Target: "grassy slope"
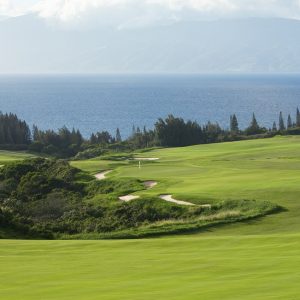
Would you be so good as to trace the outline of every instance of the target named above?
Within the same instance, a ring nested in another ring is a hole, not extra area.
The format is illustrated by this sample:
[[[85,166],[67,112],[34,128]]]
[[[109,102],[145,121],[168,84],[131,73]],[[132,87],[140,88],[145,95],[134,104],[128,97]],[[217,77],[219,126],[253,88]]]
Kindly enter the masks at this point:
[[[118,241],[0,241],[0,298],[9,299],[185,299],[300,299],[299,276],[300,260],[299,252],[300,244],[300,137],[279,137],[271,139],[209,145],[173,149],[162,149],[144,154],[145,157],[161,157],[159,162],[143,163],[142,169],[138,170],[136,162],[132,164],[97,160],[85,162],[74,162],[74,165],[82,167],[94,173],[100,170],[117,167],[109,176],[132,177],[157,180],[161,183],[152,190],[143,192],[149,194],[172,193],[180,199],[206,203],[221,199],[235,198],[265,199],[276,202],[287,208],[286,212],[269,216],[252,222],[228,225],[194,235],[142,240]]]
[[[182,148],[164,149],[155,150],[142,155],[146,157],[159,157],[160,161],[150,162],[142,162],[142,168],[138,170],[137,163],[101,161],[96,159],[92,161],[74,162],[75,166],[94,172],[111,168],[117,168],[108,176],[127,177],[137,177],[143,180],[159,180],[159,185],[153,189],[140,194],[156,195],[164,193],[174,194],[176,198],[201,203],[212,203],[221,199],[248,199],[269,200],[285,207],[288,211],[278,214],[268,216],[258,221],[251,222],[251,226],[245,226],[241,224],[233,224],[215,230],[214,234],[224,234],[224,230],[229,234],[243,233],[252,234],[287,232],[300,232],[300,171],[300,137],[296,136],[278,137],[270,139],[203,145]]]

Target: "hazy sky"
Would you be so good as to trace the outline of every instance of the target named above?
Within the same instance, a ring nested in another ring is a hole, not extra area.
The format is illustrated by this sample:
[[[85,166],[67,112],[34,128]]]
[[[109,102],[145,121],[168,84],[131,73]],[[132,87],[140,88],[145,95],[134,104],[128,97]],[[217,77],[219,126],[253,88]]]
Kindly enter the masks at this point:
[[[141,27],[150,26],[160,23],[174,22],[178,21],[229,18],[258,17],[274,17],[300,19],[300,0],[0,0],[0,17],[18,16],[31,13],[35,13],[46,20],[74,27],[79,26],[115,26],[119,28]]]

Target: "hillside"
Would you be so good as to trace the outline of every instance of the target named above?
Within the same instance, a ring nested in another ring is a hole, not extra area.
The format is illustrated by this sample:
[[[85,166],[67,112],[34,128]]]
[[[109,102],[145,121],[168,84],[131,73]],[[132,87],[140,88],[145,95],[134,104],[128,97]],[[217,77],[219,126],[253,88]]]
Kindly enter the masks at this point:
[[[155,161],[142,161],[142,168],[138,169],[137,162],[133,163],[126,161],[92,160],[73,162],[74,166],[81,168],[90,172],[95,172],[99,169],[116,169],[109,176],[116,178],[137,178],[141,180],[154,180],[158,182],[158,186],[137,195],[152,196],[162,194],[172,194],[176,199],[191,201],[198,203],[213,203],[217,201],[231,199],[246,199],[267,200],[280,205],[287,210],[279,214],[266,217],[258,222],[253,222],[251,226],[243,225],[234,225],[216,229],[213,234],[218,234],[218,232],[233,234],[237,232],[256,234],[287,232],[300,232],[300,226],[299,218],[300,212],[300,206],[298,200],[300,196],[299,178],[300,158],[300,139],[297,135],[265,139],[203,145],[180,148],[160,149],[136,155],[160,159]]]
[[[1,63],[0,68],[0,73],[124,73],[182,73],[255,72],[300,72],[300,59],[298,54],[300,49],[300,40],[296,38],[300,33],[300,22],[295,20],[279,19],[245,19],[193,22],[180,22],[167,25],[159,25],[154,27],[134,29],[116,29],[105,27],[100,29],[76,31],[71,29],[63,29],[51,24],[47,24],[41,19],[33,15],[0,20],[0,39],[5,41],[0,50]]]
[[[206,230],[195,234],[136,240],[92,241],[44,241],[0,240],[0,275],[2,279],[0,285],[0,297],[6,299],[39,299],[46,293],[48,299],[98,299],[100,294],[102,299],[162,299],[191,300],[198,299],[219,300],[221,294],[223,299],[259,300],[272,299],[299,299],[299,238],[300,220],[299,190],[300,138],[288,136],[269,139],[195,146],[183,148],[161,149],[136,154],[142,164],[139,170],[137,161],[125,160],[122,155],[75,162],[71,164],[93,174],[103,170],[113,169],[114,171],[106,175],[108,179],[127,180],[133,177],[142,180],[155,180],[158,184],[151,189],[136,192],[140,197],[168,193],[179,199],[199,203],[213,203],[223,199],[267,199],[284,207],[286,211],[251,221],[232,224]],[[142,160],[141,158],[160,158],[157,160]],[[138,203],[140,198],[132,201]]]

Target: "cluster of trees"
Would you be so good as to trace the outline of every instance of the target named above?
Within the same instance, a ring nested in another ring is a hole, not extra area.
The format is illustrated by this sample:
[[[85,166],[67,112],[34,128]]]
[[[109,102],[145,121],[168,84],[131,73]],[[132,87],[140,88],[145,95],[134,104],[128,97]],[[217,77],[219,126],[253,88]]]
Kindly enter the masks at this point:
[[[266,128],[259,125],[254,113],[251,121],[248,127],[243,130],[239,128],[239,124],[236,114],[231,115],[228,129],[221,128],[218,123],[209,122],[203,125],[201,125],[195,121],[189,121],[170,115],[164,119],[160,118],[155,124],[154,129],[148,130],[144,127],[142,130],[138,127],[133,127],[131,135],[123,141],[118,127],[115,136],[106,131],[98,132],[91,135],[89,139],[85,139],[79,131],[74,129],[70,130],[65,126],[57,131],[51,130],[40,130],[37,126],[33,126],[32,134],[26,122],[21,120],[14,114],[4,114],[0,113],[0,144],[2,148],[18,149],[16,146],[25,147],[32,151],[64,158],[71,157],[88,158],[100,155],[106,151],[117,150],[129,150],[160,146],[172,147],[211,143],[252,138],[270,137],[276,134],[300,134],[300,112],[297,108],[295,121],[294,122],[289,114],[285,122],[281,111],[279,115],[278,123],[274,122],[272,128]]]
[[[295,121],[293,121],[291,116],[289,113],[286,122],[284,121],[283,114],[282,112],[279,113],[278,124],[274,121],[272,126],[273,127],[268,129],[264,127],[260,127],[258,123],[254,114],[253,114],[251,123],[250,124],[244,131],[240,130],[239,127],[237,118],[235,114],[230,117],[230,132],[238,134],[239,133],[245,134],[248,135],[264,133],[268,131],[279,133],[285,133],[286,130],[289,130],[295,128],[300,128],[300,112],[298,108],[297,108]]]
[[[37,126],[33,126],[32,137],[32,142],[29,147],[29,150],[36,152],[40,152],[45,153],[50,155],[54,155],[62,157],[68,157],[76,155],[81,149],[81,147],[84,141],[83,137],[79,130],[74,129],[70,130],[66,127],[61,128],[56,132],[53,130],[40,130]]]
[[[220,127],[218,123],[209,122],[202,126],[194,121],[186,121],[181,118],[174,117],[173,115],[169,115],[166,119],[160,119],[156,122],[154,131],[152,131],[150,136],[152,140],[148,141],[148,145],[173,147],[212,143],[245,139],[254,138],[272,137],[277,134],[300,134],[300,112],[297,107],[296,115],[296,119],[294,122],[289,114],[285,123],[282,112],[279,113],[278,126],[274,121],[272,128],[267,128],[259,125],[259,124],[254,113],[252,114],[252,118],[249,126],[242,130],[239,127],[239,123],[236,115],[234,114],[230,116],[229,129],[224,129]],[[147,131],[139,132],[139,138],[142,139],[149,136]],[[132,141],[137,134],[135,134],[131,138]],[[140,146],[140,144],[136,144],[136,146]]]
[[[145,126],[144,126],[142,130],[138,127],[133,126],[132,129],[132,133],[130,137],[126,140],[126,142],[130,147],[134,149],[138,148],[139,149],[152,147],[157,145],[157,143],[158,143],[156,134],[154,130],[147,130]]]
[[[0,112],[0,144],[17,145],[28,145],[31,141],[31,135],[29,127],[26,123],[27,122],[19,120],[17,116],[14,114],[4,114]]]

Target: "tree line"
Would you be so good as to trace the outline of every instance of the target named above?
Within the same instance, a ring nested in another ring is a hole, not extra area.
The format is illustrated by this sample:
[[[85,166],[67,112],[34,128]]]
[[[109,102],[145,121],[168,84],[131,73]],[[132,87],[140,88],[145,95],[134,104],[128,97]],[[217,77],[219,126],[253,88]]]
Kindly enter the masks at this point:
[[[269,137],[279,134],[300,134],[300,110],[297,108],[294,122],[290,114],[285,121],[282,112],[279,113],[278,121],[273,123],[271,128],[260,126],[253,112],[250,124],[244,129],[240,129],[238,119],[236,114],[231,115],[229,121],[229,127],[225,129],[221,127],[218,123],[208,122],[202,125],[195,121],[187,120],[170,115],[166,119],[161,118],[154,124],[154,128],[149,130],[145,127],[141,128],[133,126],[131,135],[127,138],[122,140],[120,129],[118,127],[114,136],[106,131],[93,132],[89,138],[84,138],[79,130],[73,128],[71,130],[64,126],[56,131],[51,129],[47,130],[42,130],[34,125],[31,131],[26,121],[21,120],[14,114],[4,114],[0,112],[0,145],[2,149],[27,149],[34,152],[43,153],[60,157],[72,157],[78,155],[83,158],[87,158],[99,155],[103,153],[104,149],[111,150],[131,150],[158,146],[173,147],[212,143],[245,139]]]

